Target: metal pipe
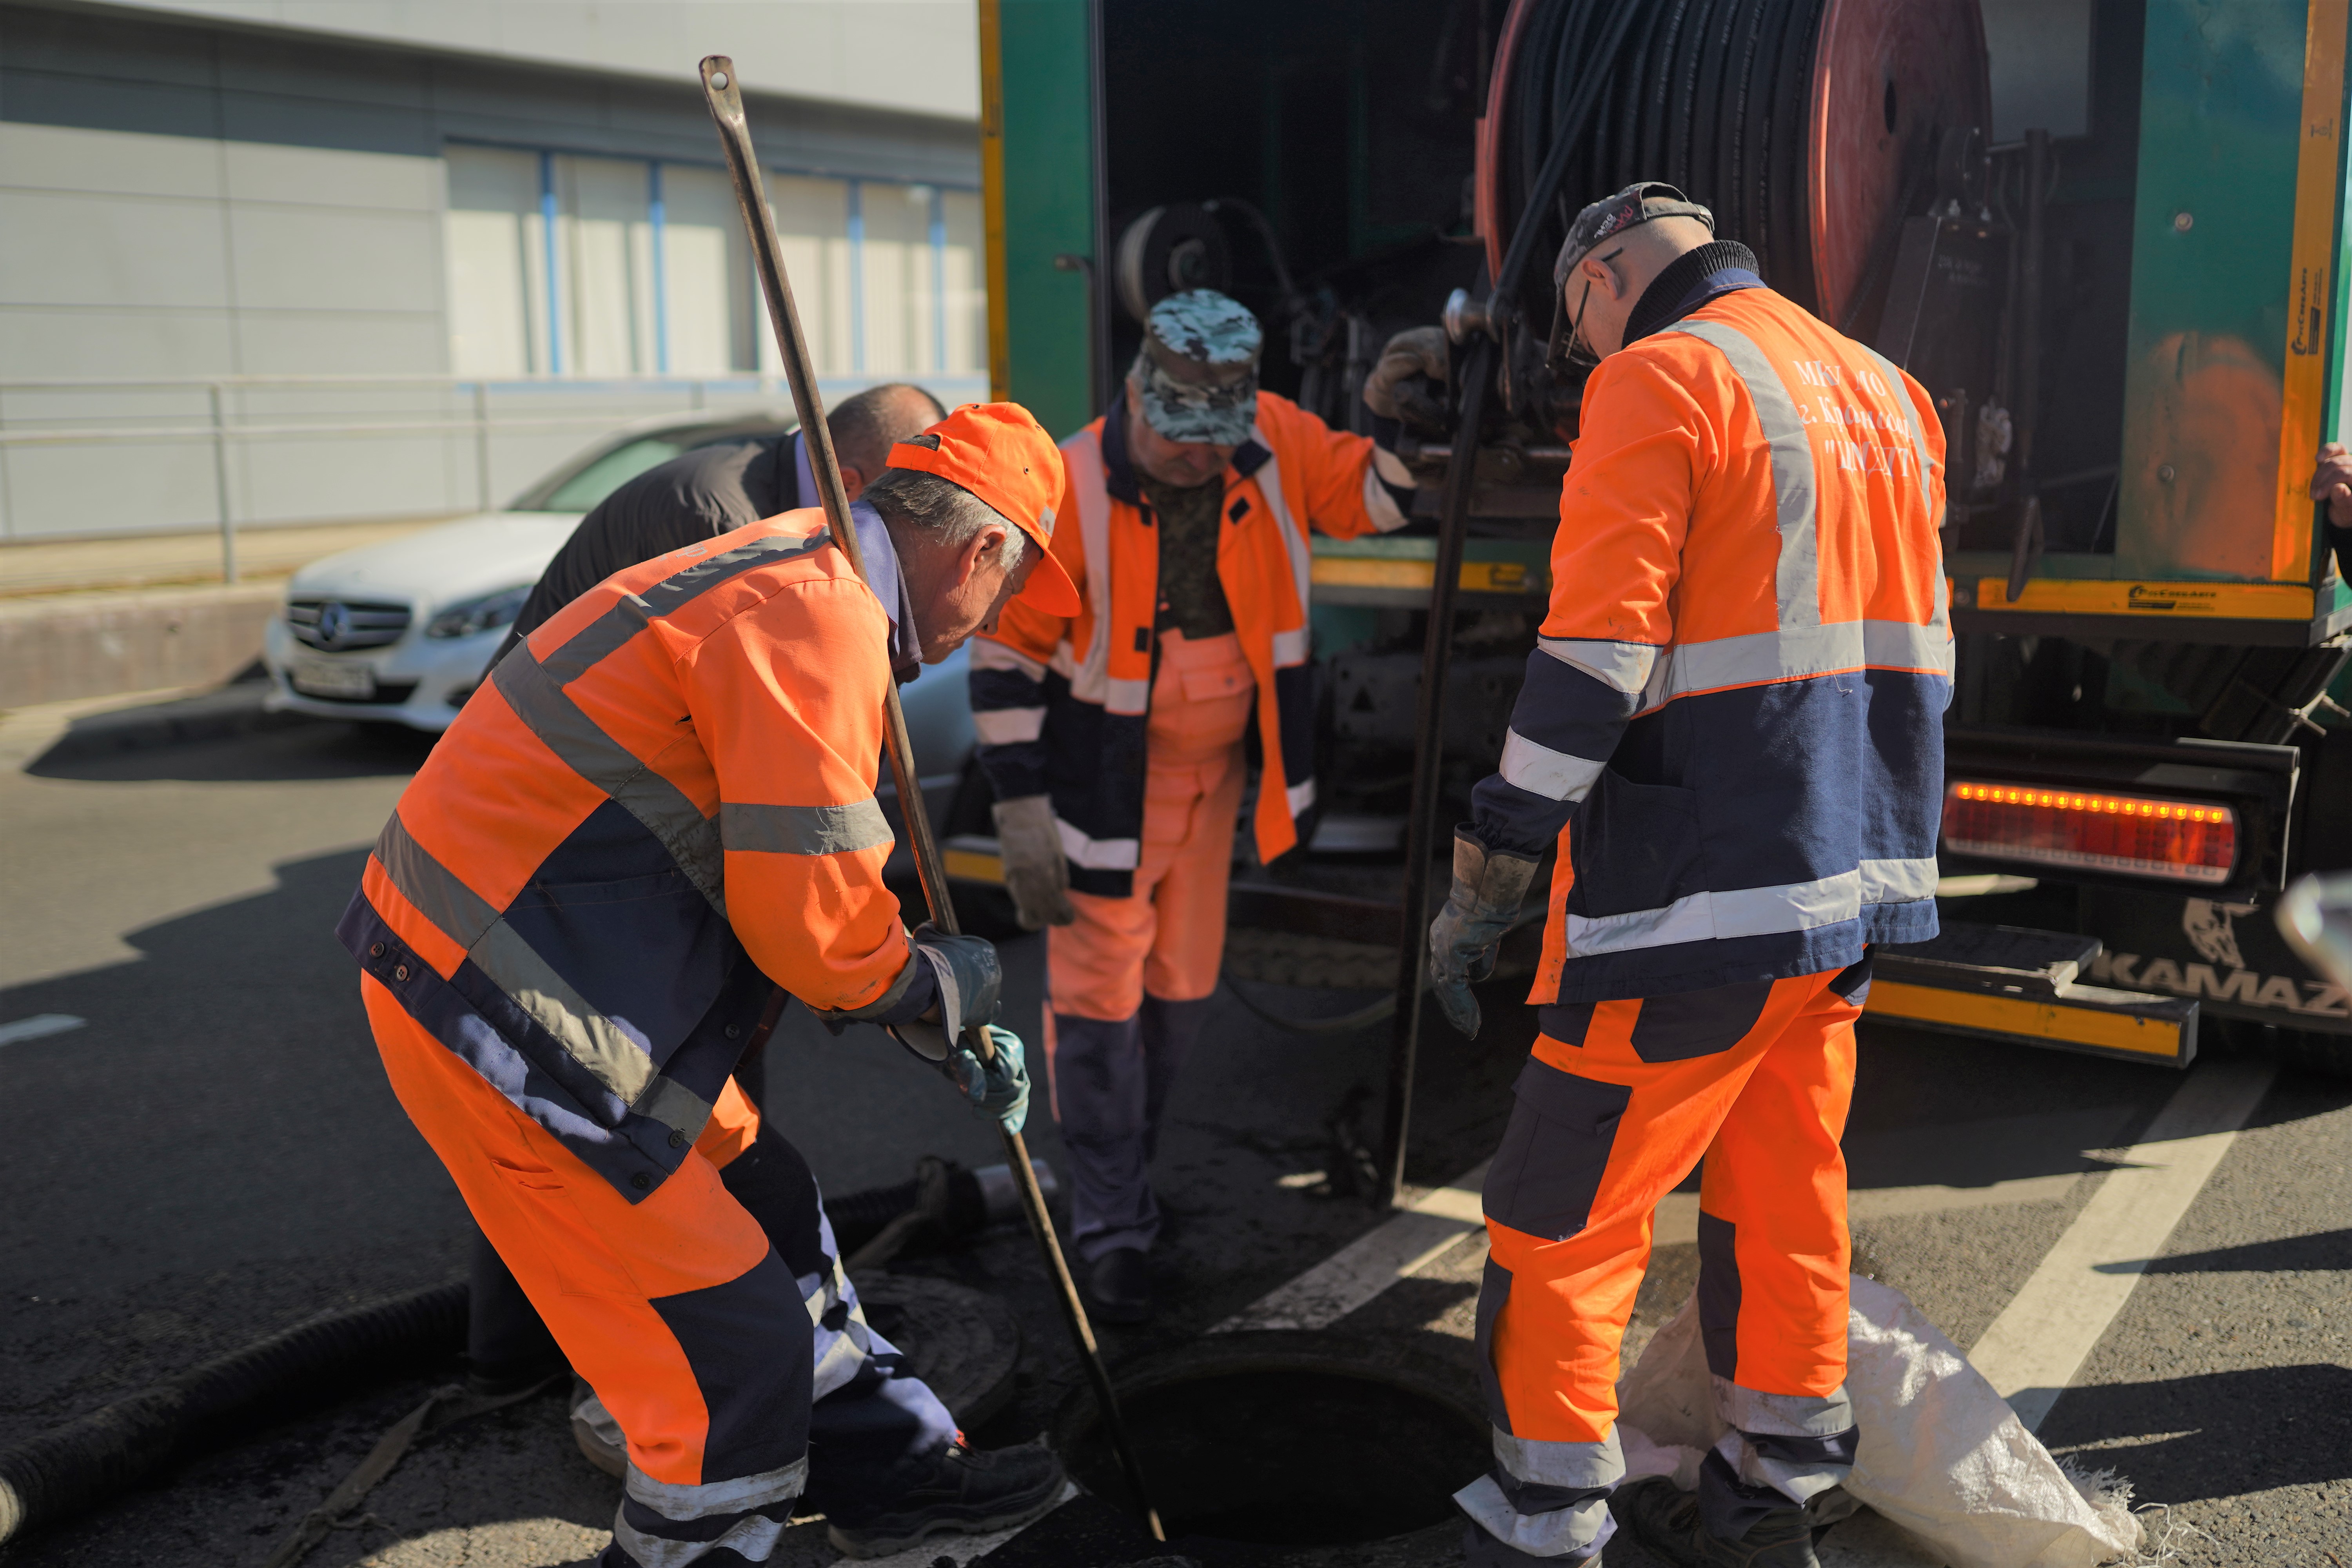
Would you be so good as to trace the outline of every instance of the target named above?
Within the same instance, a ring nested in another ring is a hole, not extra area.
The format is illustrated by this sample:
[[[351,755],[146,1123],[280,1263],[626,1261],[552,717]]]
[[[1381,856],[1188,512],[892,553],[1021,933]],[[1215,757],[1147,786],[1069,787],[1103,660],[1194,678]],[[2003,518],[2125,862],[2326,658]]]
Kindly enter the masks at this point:
[[[708,106],[719,132],[801,426],[828,527],[862,580],[866,574],[793,297],[782,264],[771,208],[764,196],[735,70],[730,57],[705,57],[699,68]],[[1115,1449],[1154,1541],[1166,1540],[1120,1414],[1117,1398],[1055,1231],[1023,1137],[1000,1125],[1011,1171]],[[934,923],[951,933],[959,930],[937,840],[927,812],[898,693],[893,683],[885,691],[886,745],[915,867]],[[994,1051],[984,1032],[975,1029],[966,1038],[984,1061]]]
[[[222,386],[216,383],[207,386],[216,493],[216,512],[221,541],[223,582],[232,584],[239,581],[232,510]]]
[[[2025,228],[2020,243],[2015,345],[2017,383],[2014,389],[2015,451],[2014,472],[2018,509],[2007,587],[2008,600],[2013,604],[2022,595],[2037,567],[2045,544],[2041,488],[2034,476],[2040,394],[2045,233],[2051,150],[2048,131],[2036,129],[2025,132]]]
[[[490,458],[491,451],[488,401],[487,381],[478,380],[473,384],[473,402],[478,475],[478,498],[480,511],[488,512],[494,509]]]
[[[1451,659],[1452,625],[1475,478],[1479,426],[1500,341],[1508,333],[1518,279],[1531,260],[1541,221],[1564,177],[1571,149],[1597,108],[1608,74],[1593,71],[1581,82],[1531,188],[1529,200],[1486,300],[1486,331],[1475,332],[1463,363],[1462,402],[1450,454],[1421,680],[1416,752],[1408,825],[1402,934],[1377,1203],[1392,1207],[1402,1196],[1417,1052],[1431,859],[1435,851],[1443,742],[1444,694]],[[1592,58],[1611,61],[1642,6],[1622,5],[1607,39]]]
[[[1493,371],[1494,342],[1483,336],[1476,339],[1462,366],[1463,395],[1456,447],[1465,452],[1447,471],[1420,686],[1406,855],[1398,976],[1377,1203],[1391,1206],[1401,1196],[1417,1058],[1418,1028],[1426,969],[1423,960],[1431,863],[1436,849],[1436,809],[1441,784],[1444,698],[1452,652],[1454,610],[1459,589],[1469,509],[1475,484],[1476,437]]]

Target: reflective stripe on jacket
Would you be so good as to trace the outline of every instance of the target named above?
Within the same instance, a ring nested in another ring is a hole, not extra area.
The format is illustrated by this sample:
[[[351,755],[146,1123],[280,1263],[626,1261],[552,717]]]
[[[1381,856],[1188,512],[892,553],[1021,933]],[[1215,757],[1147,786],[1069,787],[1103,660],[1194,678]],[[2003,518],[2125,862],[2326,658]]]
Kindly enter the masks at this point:
[[[1125,450],[1126,403],[1123,392],[1107,414],[1065,442],[1066,489],[1055,514],[1080,525],[1057,531],[1051,545],[1085,600],[1076,618],[1045,616],[1016,601],[1006,607],[994,634],[974,640],[971,679],[981,759],[999,799],[1050,794],[1075,889],[1105,896],[1129,897],[1139,857],[1144,798],[1146,718],[1157,657],[1158,534]],[[1307,528],[1341,539],[1401,528],[1407,518],[1375,468],[1370,438],[1334,430],[1286,399],[1261,390],[1252,439],[1234,451],[1225,475],[1217,573],[1258,692],[1257,725],[1266,762],[1255,821],[1259,858],[1269,861],[1298,843],[1298,819],[1314,805],[1314,703],[1307,615],[1310,561]]]
[[[1591,377],[1553,552],[1553,595],[1496,773],[1476,789],[1474,830],[1489,846],[1530,855],[1559,840],[1544,955],[1530,1000],[1539,1005],[1638,996],[1835,970],[1860,959],[1865,943],[1931,937],[1942,766],[1941,717],[1951,694],[1952,647],[1937,528],[1944,510],[1942,431],[1927,392],[1886,361],[1767,289],[1726,293],[1605,360]]]
[[[811,509],[754,523],[625,570],[570,604],[503,659],[422,766],[378,841],[338,935],[413,1016],[626,1195],[642,1198],[685,1159],[777,983],[819,1010],[869,1009],[887,1003],[914,972],[896,900],[880,882],[894,836],[874,795],[888,671],[887,617]]]

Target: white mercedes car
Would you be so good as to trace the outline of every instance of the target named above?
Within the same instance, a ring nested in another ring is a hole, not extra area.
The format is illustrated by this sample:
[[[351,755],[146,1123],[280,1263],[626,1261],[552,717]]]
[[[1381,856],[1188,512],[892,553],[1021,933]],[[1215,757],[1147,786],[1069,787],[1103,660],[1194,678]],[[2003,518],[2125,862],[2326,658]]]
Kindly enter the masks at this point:
[[[266,628],[263,658],[272,683],[268,707],[330,718],[391,721],[437,733],[455,720],[548,563],[587,511],[626,480],[695,447],[789,430],[790,416],[764,410],[751,416],[668,417],[632,425],[592,446],[533,486],[501,511],[480,514],[389,542],[344,552],[312,563],[293,575],[282,613]]]
[[[696,447],[780,433],[794,426],[790,414],[769,411],[753,416],[676,417],[634,425],[596,444],[524,492],[509,508],[325,558],[302,568],[291,580],[282,613],[265,630],[264,660],[272,684],[266,706],[324,718],[395,722],[436,733],[446,729],[486,676],[487,667],[548,563],[586,512],[627,479]],[[961,649],[902,690],[902,699],[925,795],[936,821],[947,822],[960,790],[971,794],[975,734],[969,700],[967,653]],[[984,793],[961,815],[987,824]]]

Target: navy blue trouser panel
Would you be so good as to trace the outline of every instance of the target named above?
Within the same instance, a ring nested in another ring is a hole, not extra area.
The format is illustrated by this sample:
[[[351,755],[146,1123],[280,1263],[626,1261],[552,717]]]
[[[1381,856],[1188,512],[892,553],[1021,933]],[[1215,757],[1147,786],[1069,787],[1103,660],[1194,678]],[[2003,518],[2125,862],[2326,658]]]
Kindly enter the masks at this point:
[[[871,1335],[872,1351],[852,1381],[814,1403],[809,1419],[809,1505],[827,1513],[855,1514],[895,1499],[956,1434],[954,1421],[895,1347]],[[721,1170],[721,1182],[761,1226],[794,1281],[830,1274],[835,1259],[834,1241],[813,1173],[796,1149],[763,1120],[752,1146]],[[468,1356],[477,1371],[490,1375],[562,1366],[562,1352],[503,1260],[477,1228],[474,1232],[469,1275]],[[805,1316],[804,1300],[796,1287],[792,1310]],[[838,1303],[830,1315],[845,1318],[849,1303]]]

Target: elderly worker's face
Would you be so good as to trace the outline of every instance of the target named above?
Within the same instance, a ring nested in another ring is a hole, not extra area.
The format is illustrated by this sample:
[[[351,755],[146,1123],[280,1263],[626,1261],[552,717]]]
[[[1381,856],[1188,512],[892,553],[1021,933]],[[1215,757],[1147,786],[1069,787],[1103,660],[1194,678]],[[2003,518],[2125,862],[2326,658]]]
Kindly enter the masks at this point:
[[[1160,434],[1141,412],[1142,389],[1130,380],[1128,399],[1129,456],[1133,464],[1150,479],[1175,488],[1191,489],[1209,482],[1223,471],[1236,447],[1219,444],[1173,441]]]
[[[999,563],[1008,539],[1020,537],[1009,523],[987,527],[961,545],[902,560],[921,638],[923,663],[939,664],[977,633],[994,631],[1004,606],[1022,591],[1044,553],[1033,544],[1025,546],[1020,563],[1009,574]]]

